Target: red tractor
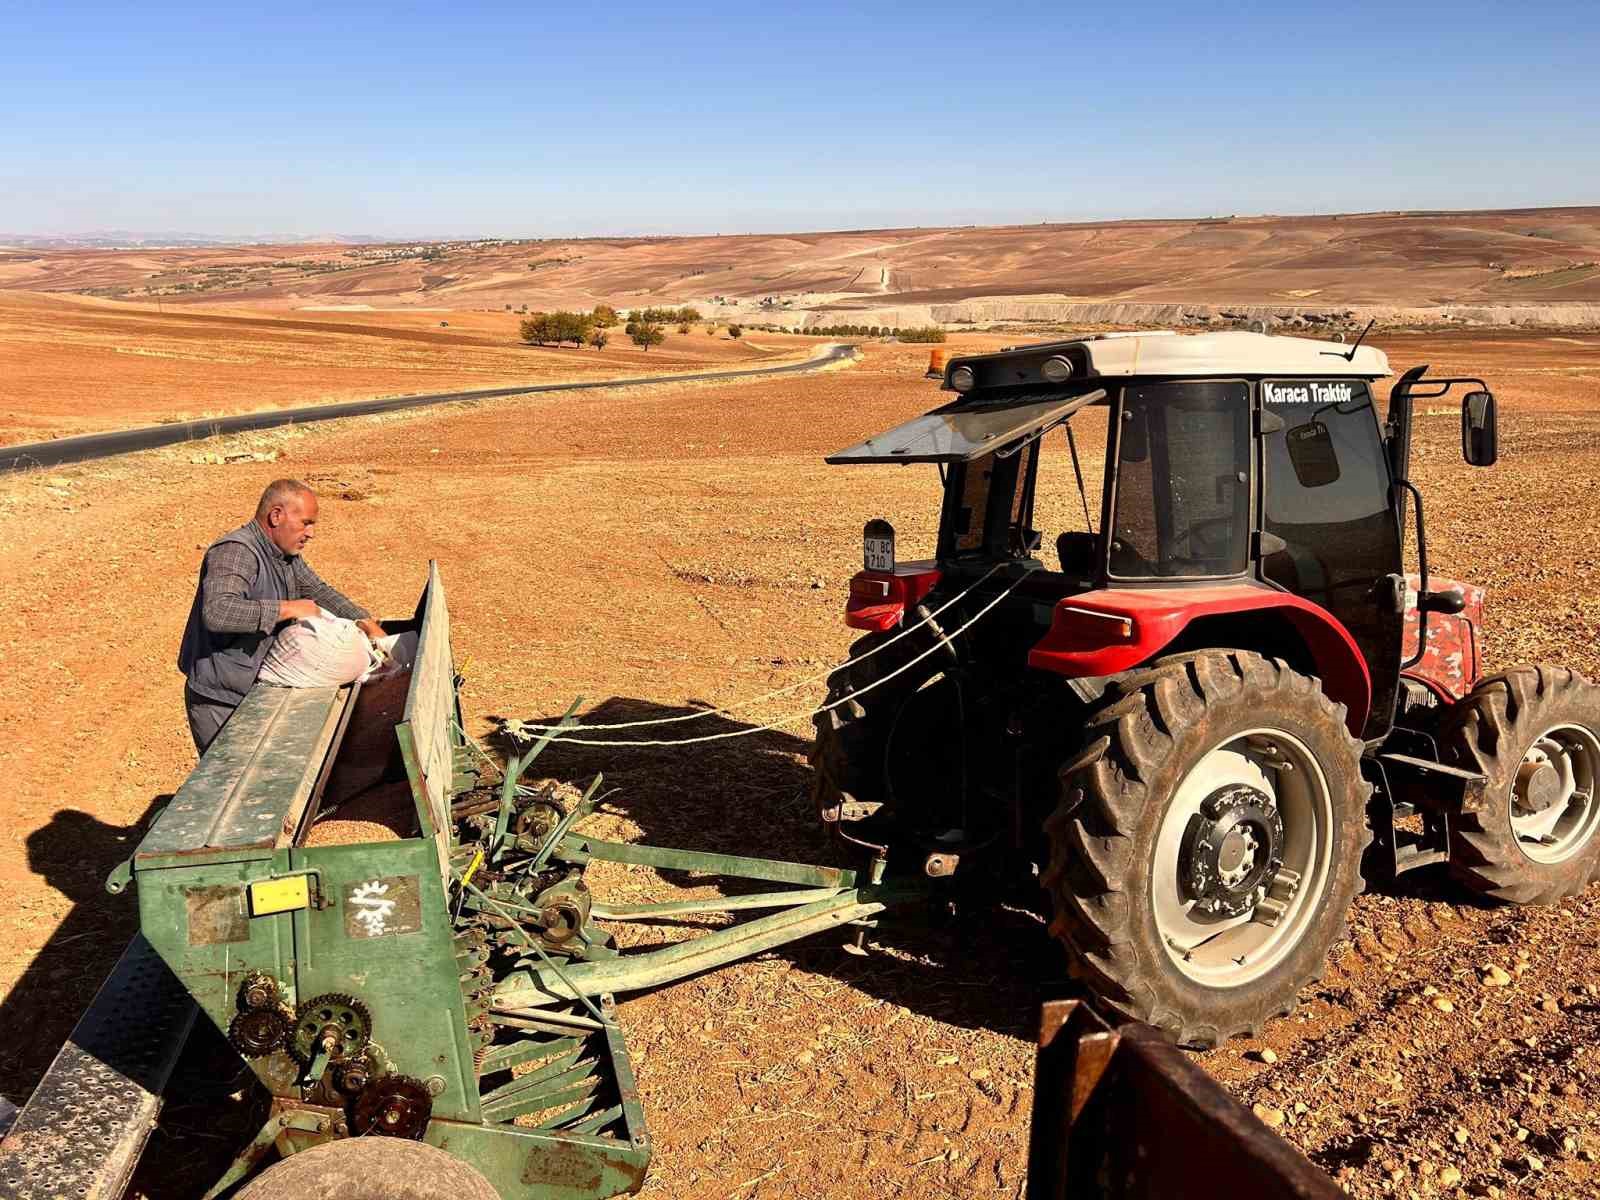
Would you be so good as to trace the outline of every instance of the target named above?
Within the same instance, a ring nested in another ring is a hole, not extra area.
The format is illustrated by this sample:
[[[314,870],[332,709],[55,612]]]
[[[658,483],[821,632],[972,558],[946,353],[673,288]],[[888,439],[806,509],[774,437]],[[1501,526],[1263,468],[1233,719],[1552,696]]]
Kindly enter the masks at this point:
[[[1103,335],[951,359],[942,375],[951,403],[828,458],[829,463],[937,463],[944,500],[932,559],[901,563],[887,521],[865,527],[865,569],[851,580],[846,623],[865,632],[831,682],[812,757],[820,816],[848,840],[937,876],[1035,870],[1054,903],[1053,928],[1085,982],[1109,1004],[1196,1047],[1255,1031],[1318,975],[1368,867],[1392,874],[1439,862],[1471,889],[1514,903],[1546,903],[1585,887],[1600,866],[1600,688],[1565,668],[1538,666],[1480,674],[1481,589],[1428,576],[1422,497],[1408,477],[1414,402],[1466,385],[1461,421],[1464,459],[1483,468],[1496,462],[1495,399],[1481,381],[1406,372],[1393,387],[1381,422],[1372,388],[1389,373],[1386,355],[1369,347],[1244,332]],[[1408,576],[1402,552],[1409,532],[1418,571]]]

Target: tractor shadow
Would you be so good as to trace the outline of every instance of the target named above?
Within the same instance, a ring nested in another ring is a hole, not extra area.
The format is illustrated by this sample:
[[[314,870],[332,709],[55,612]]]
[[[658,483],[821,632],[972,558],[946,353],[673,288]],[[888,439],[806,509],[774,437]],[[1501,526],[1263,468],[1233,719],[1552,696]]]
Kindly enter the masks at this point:
[[[156,816],[173,797],[170,793],[154,796],[137,822],[126,826],[105,823],[87,812],[64,808],[25,839],[28,866],[73,905],[0,1003],[0,1021],[14,1033],[0,1053],[0,1095],[20,1106],[30,1095],[139,928],[138,907],[132,891],[113,898],[103,884],[113,867],[130,856]],[[173,1200],[198,1197],[233,1157],[235,1141],[247,1141],[255,1129],[248,1122],[260,1100],[248,1083],[241,1081],[239,1056],[203,1017],[196,1021],[168,1088],[166,1105],[127,1196]],[[203,1114],[178,1136],[172,1129],[197,1111]]]
[[[637,840],[665,847],[860,869],[865,855],[825,834],[810,801],[809,739],[710,714],[696,719],[638,729],[574,734],[596,740],[676,740],[720,734],[738,735],[700,745],[595,747],[553,742],[528,770],[528,779],[552,778],[586,787],[598,772],[604,775],[599,813],[619,815],[638,827]],[[1003,899],[1000,889],[956,904],[953,915],[943,906],[911,904],[885,912],[865,938],[866,956],[848,953],[854,930],[822,934],[772,951],[804,970],[822,974],[882,1000],[960,1027],[993,1030],[1030,1040],[1036,1035],[1040,995],[1062,996],[1066,962],[1047,931],[1035,898],[1024,880],[1024,897]],[[612,698],[585,716],[588,725],[687,717],[705,708],[664,706],[637,699]],[[771,890],[779,885],[728,880],[726,893]],[[672,884],[704,883],[706,879],[663,870],[662,877]],[[550,725],[560,713],[528,719]]]
[[[111,825],[81,810],[59,809],[47,824],[27,834],[25,847],[29,869],[72,903],[70,908],[0,1003],[0,1027],[12,1032],[0,1054],[0,1095],[20,1105],[30,1094],[138,929],[138,910],[131,893],[115,898],[105,891],[104,880],[117,863],[129,857],[156,813],[172,798],[170,794],[154,796],[139,821],[130,826]]]

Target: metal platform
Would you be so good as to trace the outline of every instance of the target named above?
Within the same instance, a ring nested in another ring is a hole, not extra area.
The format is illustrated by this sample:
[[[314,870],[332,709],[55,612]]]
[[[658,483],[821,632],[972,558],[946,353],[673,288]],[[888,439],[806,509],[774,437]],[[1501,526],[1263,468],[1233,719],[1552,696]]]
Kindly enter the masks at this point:
[[[0,1200],[116,1200],[121,1197],[160,1112],[164,1090],[197,1012],[186,991],[141,935],[134,937],[0,1145]]]

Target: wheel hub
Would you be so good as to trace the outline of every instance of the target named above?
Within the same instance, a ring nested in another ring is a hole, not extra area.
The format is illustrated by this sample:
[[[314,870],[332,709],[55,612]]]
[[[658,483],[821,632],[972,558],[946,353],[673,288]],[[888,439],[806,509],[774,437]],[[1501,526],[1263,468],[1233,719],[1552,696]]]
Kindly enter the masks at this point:
[[[1546,756],[1531,756],[1520,765],[1514,789],[1514,802],[1520,811],[1527,814],[1544,812],[1561,798],[1562,784],[1561,775]]]
[[[1201,805],[1186,829],[1179,861],[1181,885],[1200,911],[1218,917],[1237,917],[1250,910],[1282,866],[1283,822],[1275,804],[1265,792],[1245,784],[1233,784],[1214,791]]]

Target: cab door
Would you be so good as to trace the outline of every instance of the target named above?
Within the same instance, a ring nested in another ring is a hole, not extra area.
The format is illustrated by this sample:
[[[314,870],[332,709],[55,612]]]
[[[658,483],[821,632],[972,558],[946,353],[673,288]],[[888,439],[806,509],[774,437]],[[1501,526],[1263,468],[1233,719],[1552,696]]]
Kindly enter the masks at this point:
[[[1372,683],[1372,704],[1365,732],[1367,740],[1385,735],[1392,721],[1400,665],[1403,622],[1402,552],[1388,466],[1370,386],[1363,380],[1337,379],[1262,380],[1259,399],[1263,483],[1260,569],[1262,578],[1325,608],[1345,626],[1366,660]]]

